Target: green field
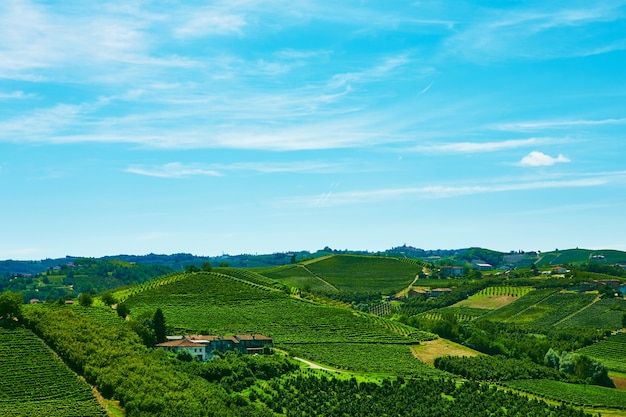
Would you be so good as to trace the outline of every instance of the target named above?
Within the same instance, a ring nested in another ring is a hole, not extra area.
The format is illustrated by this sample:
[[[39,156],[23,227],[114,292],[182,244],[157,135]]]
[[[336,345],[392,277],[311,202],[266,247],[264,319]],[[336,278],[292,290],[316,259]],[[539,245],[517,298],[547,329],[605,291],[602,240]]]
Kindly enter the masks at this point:
[[[196,273],[166,285],[158,286],[136,294],[127,301],[133,315],[161,308],[165,315],[168,325],[177,328],[182,332],[204,332],[222,334],[245,333],[262,333],[272,336],[277,344],[326,342],[393,343],[406,344],[428,339],[433,336],[416,330],[407,335],[411,328],[388,320],[347,309],[319,304],[289,296],[282,291],[269,290],[217,273]]]
[[[528,293],[512,303],[505,306],[486,315],[485,318],[491,321],[508,321],[517,315],[522,313],[527,309],[535,305],[550,296],[558,292],[558,289],[538,289]]]
[[[558,327],[583,327],[598,328],[612,330],[618,330],[622,328],[622,318],[626,310],[626,300],[617,298],[604,298],[592,304],[587,308],[567,319],[557,324]]]
[[[378,374],[387,374],[407,376],[435,376],[440,377],[449,375],[422,362],[413,356],[408,345],[403,345],[348,343],[321,343],[319,344],[306,344],[297,346],[297,353],[311,360],[328,365],[335,368],[346,370]]]
[[[386,294],[392,294],[408,286],[422,270],[422,265],[419,261],[407,262],[396,258],[369,256],[347,255],[335,255],[295,266],[274,268],[260,271],[263,275],[289,285],[303,288],[307,287],[313,290],[363,292],[380,292]]]
[[[508,322],[523,324],[531,323],[536,326],[548,326],[553,325],[582,309],[584,307],[588,305],[596,298],[596,294],[590,294],[571,292],[558,292],[547,297],[510,318]]]
[[[619,372],[626,372],[626,333],[619,333],[606,339],[587,347],[580,349],[577,353],[586,355],[601,362],[611,370]]]
[[[566,250],[549,252],[544,252],[540,254],[540,260],[536,263],[537,267],[543,267],[567,264],[585,263],[593,261],[609,264],[622,263],[626,263],[626,252],[614,250],[598,250],[576,249],[570,249]],[[602,255],[605,259],[593,259],[593,257],[598,255]]]
[[[574,384],[550,380],[520,380],[505,383],[506,386],[526,392],[548,398],[575,405],[593,407],[619,408],[626,409],[626,391],[592,385],[580,384]]]
[[[0,371],[2,376],[0,380],[0,415],[5,416],[89,417],[106,416],[106,413],[94,396],[88,384],[82,381],[62,362],[54,354],[33,332],[22,328],[8,329],[0,327]]]

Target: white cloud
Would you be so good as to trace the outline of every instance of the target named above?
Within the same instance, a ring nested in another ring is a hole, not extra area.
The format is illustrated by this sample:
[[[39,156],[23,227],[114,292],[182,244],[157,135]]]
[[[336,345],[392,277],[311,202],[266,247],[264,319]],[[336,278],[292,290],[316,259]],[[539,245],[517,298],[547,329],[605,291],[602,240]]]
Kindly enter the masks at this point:
[[[426,153],[472,153],[491,152],[514,149],[539,145],[543,145],[557,143],[562,143],[564,139],[546,138],[529,138],[525,139],[514,139],[501,141],[481,142],[459,142],[438,144],[426,145],[419,145],[410,149],[414,151]]]
[[[312,161],[296,161],[292,162],[241,162],[229,164],[200,164],[196,163],[188,164],[177,162],[154,166],[134,165],[129,167],[125,171],[131,173],[141,175],[163,178],[185,178],[195,176],[222,176],[225,172],[248,171],[256,172],[265,174],[284,173],[310,173],[323,174],[343,172],[356,170],[346,166],[346,164],[334,164]]]
[[[160,166],[149,167],[139,166],[131,166],[126,171],[130,173],[161,178],[182,178],[194,176],[218,176],[222,175],[218,171],[195,165],[187,165],[176,162],[174,163],[170,163]]]
[[[247,24],[246,20],[242,15],[232,14],[226,14],[213,10],[205,10],[203,11],[193,10],[186,16],[187,20],[182,23],[179,27],[174,30],[174,35],[179,38],[197,38],[209,35],[217,35],[238,34],[242,34],[242,28]]]
[[[316,196],[298,197],[285,201],[291,204],[307,206],[331,206],[383,202],[393,199],[411,198],[417,200],[426,200],[450,198],[480,194],[485,194],[520,191],[529,191],[541,189],[575,188],[601,186],[615,180],[624,178],[625,173],[616,172],[609,175],[598,175],[588,178],[584,178],[543,181],[527,181],[492,184],[464,185],[460,186],[449,185],[431,185],[416,187],[392,188],[325,193]]]
[[[22,91],[12,91],[14,92],[4,93],[0,92],[0,100],[9,99],[25,99],[35,97],[35,95],[33,94],[27,94]]]
[[[523,122],[499,124],[493,125],[494,129],[502,130],[525,131],[530,130],[545,129],[564,128],[582,126],[596,126],[620,124],[626,124],[626,118],[610,118],[606,119],[592,120],[587,119],[571,120],[558,120],[536,121]]]
[[[547,166],[551,166],[557,163],[567,163],[572,161],[560,153],[557,157],[552,157],[548,155],[538,151],[534,151],[523,157],[519,164],[521,166],[536,167]]]

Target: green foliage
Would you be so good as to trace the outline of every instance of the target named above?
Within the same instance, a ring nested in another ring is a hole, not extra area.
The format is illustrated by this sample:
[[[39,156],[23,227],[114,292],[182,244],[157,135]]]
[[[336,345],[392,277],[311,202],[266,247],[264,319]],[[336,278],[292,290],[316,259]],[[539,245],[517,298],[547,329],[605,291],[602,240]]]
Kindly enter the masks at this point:
[[[22,316],[22,306],[23,302],[22,295],[18,293],[10,291],[6,291],[0,295],[0,320],[7,321],[11,321],[14,319],[21,320]]]
[[[184,349],[178,351],[176,355],[176,359],[183,362],[191,362],[194,360],[192,354],[188,350]]]
[[[119,303],[117,306],[117,313],[120,317],[124,318],[128,316],[130,314],[130,310],[129,306],[125,303]]]
[[[505,382],[506,386],[536,395],[562,402],[580,406],[626,409],[626,391],[598,386],[583,384],[574,384],[563,382],[541,379],[543,380],[525,380]]]
[[[474,417],[483,416],[552,417],[585,417],[585,412],[569,407],[548,405],[544,402],[531,399],[482,384],[467,382],[459,384],[451,380],[422,380],[410,379],[384,380],[379,384],[371,382],[358,382],[354,379],[347,380],[300,376],[280,381],[274,380],[269,382],[269,393],[261,399],[276,413],[291,416],[355,416],[366,417],[395,416],[399,417],[420,416],[429,417],[452,416]]]
[[[571,380],[574,379],[552,368],[537,364],[528,360],[523,360],[508,358],[501,356],[488,356],[467,357],[459,357],[445,356],[437,358],[434,363],[435,367],[442,370],[459,375],[465,378],[482,381],[502,381],[522,379],[541,379],[564,380]]]
[[[244,355],[237,352],[228,352],[216,359],[206,362],[199,362],[195,361],[183,367],[188,372],[201,377],[210,382],[218,382],[229,392],[239,392],[260,381],[266,381],[299,369],[300,365],[296,361],[291,360],[284,356],[274,355]]]
[[[117,303],[117,300],[111,292],[107,292],[101,295],[101,299],[104,304],[108,306],[111,306]]]
[[[152,322],[153,322],[153,327],[157,343],[162,343],[167,340],[166,335],[166,331],[167,331],[165,318],[163,313],[161,309],[157,308],[154,314]]]
[[[29,310],[27,316],[28,324],[74,369],[83,374],[89,383],[95,385],[106,398],[118,400],[125,409],[127,417],[170,416],[267,416],[264,410],[239,399],[234,399],[219,385],[210,383],[179,368],[163,351],[146,348],[125,321],[120,320],[106,324],[77,313],[70,309],[42,307]]]
[[[209,262],[207,261],[202,263],[202,271],[207,272],[211,272],[212,268],[212,264]]]
[[[605,298],[597,301],[570,317],[556,324],[556,326],[566,328],[577,328],[581,327],[592,328],[598,328],[610,330],[618,330],[624,327],[622,321],[626,307],[626,300],[614,298]]]
[[[101,408],[88,385],[80,380],[74,373],[57,358],[52,350],[31,331],[20,327],[5,329],[0,326],[0,371],[2,375],[0,379],[0,416],[12,416],[83,417],[106,417],[106,412]]]
[[[85,292],[78,297],[78,304],[84,307],[88,307],[92,306],[93,302],[93,296],[91,293]]]

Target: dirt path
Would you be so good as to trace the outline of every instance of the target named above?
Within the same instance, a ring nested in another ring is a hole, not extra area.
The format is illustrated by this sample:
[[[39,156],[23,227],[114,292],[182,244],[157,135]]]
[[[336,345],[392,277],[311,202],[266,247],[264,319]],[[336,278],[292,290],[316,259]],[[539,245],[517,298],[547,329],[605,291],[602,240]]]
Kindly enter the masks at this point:
[[[304,265],[300,266],[307,271],[310,274],[325,284],[337,291],[339,291],[339,289],[323,278],[310,270]]]
[[[327,371],[332,372],[340,373],[341,371],[334,369],[328,368],[312,362],[302,358],[294,357],[293,359],[297,360],[309,366],[309,368],[314,369],[318,369]]]

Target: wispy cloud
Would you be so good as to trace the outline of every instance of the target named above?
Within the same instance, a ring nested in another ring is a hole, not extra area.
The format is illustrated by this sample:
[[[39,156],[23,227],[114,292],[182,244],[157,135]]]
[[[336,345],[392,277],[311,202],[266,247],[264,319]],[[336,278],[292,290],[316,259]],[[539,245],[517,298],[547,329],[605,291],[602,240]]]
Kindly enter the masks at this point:
[[[566,128],[582,126],[594,126],[611,125],[626,124],[626,118],[610,118],[606,119],[592,120],[587,119],[571,120],[558,120],[536,121],[519,122],[513,123],[497,124],[490,126],[498,130],[513,131],[528,131],[544,129],[551,129]]]
[[[146,166],[144,165],[133,165],[124,170],[129,173],[162,178],[186,178],[194,176],[222,176],[229,172],[247,171],[265,174],[286,173],[292,173],[325,174],[352,171],[360,171],[357,168],[348,166],[344,163],[329,163],[313,161],[296,161],[292,162],[239,162],[228,164],[214,164],[184,163],[176,162],[159,165]]]
[[[518,165],[522,166],[531,167],[551,166],[557,163],[567,163],[572,161],[560,153],[557,157],[552,157],[544,153],[537,151],[533,151],[529,153],[529,154],[522,158]]]
[[[192,165],[187,165],[176,162],[158,166],[149,167],[139,166],[131,166],[125,171],[135,174],[161,178],[184,178],[194,176],[218,176],[222,175],[218,171],[200,166]]]
[[[190,10],[178,27],[174,29],[174,36],[181,38],[197,38],[209,35],[217,35],[242,34],[242,30],[247,24],[245,17],[239,14],[231,14],[209,9],[202,10],[194,9]]]
[[[521,191],[528,191],[544,189],[577,188],[595,187],[626,180],[626,172],[622,172],[599,173],[586,175],[582,175],[583,178],[567,179],[559,179],[544,181],[511,181],[503,183],[498,183],[470,185],[430,185],[415,187],[397,187],[367,190],[361,190],[327,193],[314,196],[297,197],[287,200],[288,203],[298,205],[328,207],[342,205],[384,202],[395,199],[427,200],[451,198],[480,194],[488,194]]]
[[[545,145],[565,142],[568,139],[552,138],[528,138],[526,139],[513,139],[500,141],[480,142],[465,142],[443,143],[427,145],[421,145],[411,148],[411,150],[424,153],[440,153],[444,154],[455,153],[477,153],[501,151],[541,145]]]
[[[369,82],[386,77],[395,70],[411,62],[411,60],[406,53],[400,55],[386,58],[379,64],[373,67],[356,72],[351,72],[333,75],[329,83],[330,86],[335,88],[353,83],[364,82]]]
[[[12,91],[14,92],[10,92],[6,93],[0,92],[0,100],[13,99],[24,99],[36,97],[35,96],[34,94],[29,94],[25,93],[22,91]]]
[[[585,31],[580,28],[592,28],[596,25],[610,26],[615,23],[615,31],[626,14],[623,2],[604,3],[599,1],[592,6],[586,5],[582,7],[571,6],[566,8],[546,3],[538,7],[519,6],[514,10],[488,10],[481,14],[472,16],[472,24],[447,40],[445,51],[476,61],[486,61],[508,59],[541,59],[559,57],[587,56],[626,48],[626,41],[615,42],[602,36],[603,31]]]

